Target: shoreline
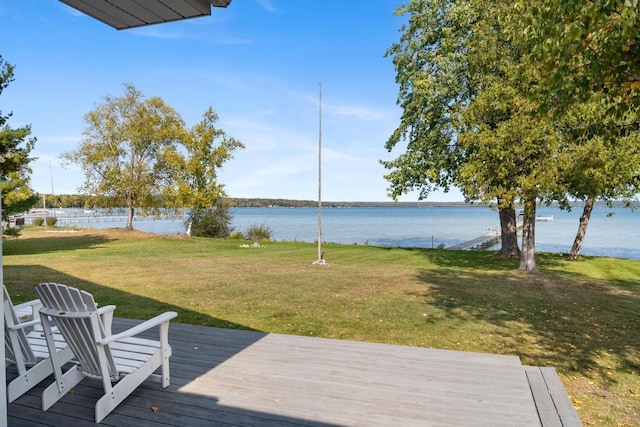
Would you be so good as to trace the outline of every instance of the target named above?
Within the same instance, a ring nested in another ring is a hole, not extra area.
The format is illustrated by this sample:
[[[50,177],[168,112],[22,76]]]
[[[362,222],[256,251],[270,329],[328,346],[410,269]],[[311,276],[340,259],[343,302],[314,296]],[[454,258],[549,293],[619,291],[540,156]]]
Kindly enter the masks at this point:
[[[339,208],[323,207],[323,241],[329,243],[367,245],[384,247],[423,248],[451,247],[482,235],[499,227],[497,211],[488,209],[473,209],[482,206],[454,207],[440,205],[436,207],[408,208],[403,206],[359,208],[351,207]],[[582,251],[583,256],[597,256],[627,259],[640,259],[640,247],[635,239],[627,239],[623,236],[633,235],[637,229],[638,212],[634,213],[627,209],[601,208],[594,210]],[[269,225],[274,241],[296,241],[317,242],[317,207],[303,207],[299,209],[284,207],[257,207],[253,208],[232,208],[233,215],[232,226],[235,231],[244,232],[253,225],[262,224]],[[537,252],[568,253],[575,237],[581,211],[577,209],[570,213],[546,207],[539,210],[540,214],[554,215],[554,222],[539,222],[536,226],[536,248]],[[162,219],[152,216],[134,218],[134,229],[162,235],[181,234],[185,232],[184,218]],[[73,221],[60,218],[55,227],[67,225],[80,227],[105,228],[124,227],[125,218],[113,217],[116,221],[86,217]]]

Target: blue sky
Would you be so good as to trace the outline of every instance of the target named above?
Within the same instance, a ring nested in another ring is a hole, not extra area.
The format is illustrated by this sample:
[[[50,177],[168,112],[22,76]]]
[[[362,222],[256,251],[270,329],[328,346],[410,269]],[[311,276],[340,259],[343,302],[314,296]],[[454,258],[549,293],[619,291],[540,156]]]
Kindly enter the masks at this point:
[[[0,55],[15,67],[15,81],[0,95],[0,111],[13,113],[10,126],[30,124],[37,140],[31,187],[39,193],[74,194],[85,179],[78,167],[62,167],[59,155],[78,148],[85,125],[83,117],[107,96],[121,96],[124,92],[123,83],[133,83],[146,97],[159,96],[182,116],[189,126],[197,123],[210,105],[219,115],[218,126],[245,144],[223,168],[219,176],[229,196],[317,200],[318,105],[319,82],[322,86],[323,201],[389,201],[384,169],[378,160],[395,158],[400,152],[387,153],[384,144],[398,123],[401,111],[396,102],[398,88],[391,59],[383,57],[386,50],[399,39],[402,19],[392,14],[401,0],[234,0],[227,9],[213,8],[212,16],[130,30],[118,31],[55,0],[0,0]],[[463,200],[459,192],[431,194],[429,201]],[[400,198],[406,201],[418,200],[415,193]]]

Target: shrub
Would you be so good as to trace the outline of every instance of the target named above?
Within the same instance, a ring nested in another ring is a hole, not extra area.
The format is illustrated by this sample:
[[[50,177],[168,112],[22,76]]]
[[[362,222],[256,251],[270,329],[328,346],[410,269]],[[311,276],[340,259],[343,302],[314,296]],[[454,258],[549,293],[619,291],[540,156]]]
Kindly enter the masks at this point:
[[[44,219],[40,217],[37,217],[32,219],[32,225],[35,226],[42,226],[44,223]]]
[[[235,231],[231,233],[229,237],[231,239],[236,239],[241,240],[245,239],[245,237],[243,233],[239,231]]]
[[[225,238],[230,236],[232,230],[231,225],[232,216],[228,207],[223,203],[219,203],[215,208],[193,211],[189,219],[191,223],[191,235],[199,237],[221,238]]]
[[[57,218],[55,217],[46,217],[46,225],[52,227],[57,223]]]
[[[246,235],[248,240],[271,240],[271,229],[267,226],[263,224],[259,225],[253,225],[248,228]]]
[[[16,227],[7,227],[3,229],[3,235],[9,237],[18,237],[23,229]]]

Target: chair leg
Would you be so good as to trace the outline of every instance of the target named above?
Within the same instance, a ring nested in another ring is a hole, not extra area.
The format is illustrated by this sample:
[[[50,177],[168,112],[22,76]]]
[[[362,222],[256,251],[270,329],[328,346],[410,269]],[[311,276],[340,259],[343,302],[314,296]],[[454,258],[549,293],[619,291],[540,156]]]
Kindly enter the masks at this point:
[[[45,359],[36,364],[27,371],[10,382],[7,388],[7,394],[8,402],[11,403],[49,376],[53,372],[50,359]]]
[[[8,402],[11,403],[45,379],[53,373],[51,362],[51,359],[47,358],[42,360],[9,383],[7,390],[7,394]],[[73,358],[73,354],[70,349],[67,348],[61,353],[60,357],[64,360],[68,361]]]
[[[170,385],[170,367],[169,360],[172,353],[171,348],[168,346],[162,349],[162,360],[161,371],[162,379],[161,383],[163,389]]]
[[[141,384],[152,375],[155,370],[161,365],[161,353],[159,349],[146,363],[132,373],[127,375],[121,379],[114,385],[110,391],[100,398],[96,404],[95,411],[95,417],[96,423],[100,423],[105,417],[123,401]]]
[[[59,389],[57,381],[55,381],[44,390],[42,397],[42,403],[43,411],[47,410],[83,379],[86,377],[80,370],[78,366],[74,366],[64,373],[61,381],[62,385]]]

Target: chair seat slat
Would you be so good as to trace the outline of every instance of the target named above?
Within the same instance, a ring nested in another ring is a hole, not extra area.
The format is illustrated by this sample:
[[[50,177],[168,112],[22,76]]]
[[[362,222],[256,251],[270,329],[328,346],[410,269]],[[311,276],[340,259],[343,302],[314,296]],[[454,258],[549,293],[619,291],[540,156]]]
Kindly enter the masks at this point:
[[[159,351],[157,350],[152,353],[145,353],[120,351],[116,350],[113,353],[114,358],[121,360],[143,361],[147,360]]]
[[[159,349],[161,347],[158,345],[145,345],[124,343],[119,341],[115,341],[117,342],[111,343],[111,349],[113,350],[128,351],[126,352],[138,353],[151,354]]]
[[[157,340],[143,338],[131,337],[121,339],[117,342],[145,346],[147,346],[159,348],[161,343]]]
[[[142,360],[136,361],[129,359],[122,359],[116,358],[115,361],[117,369],[120,374],[125,373],[129,373],[132,371],[137,369],[143,365],[148,361],[146,360]]]

